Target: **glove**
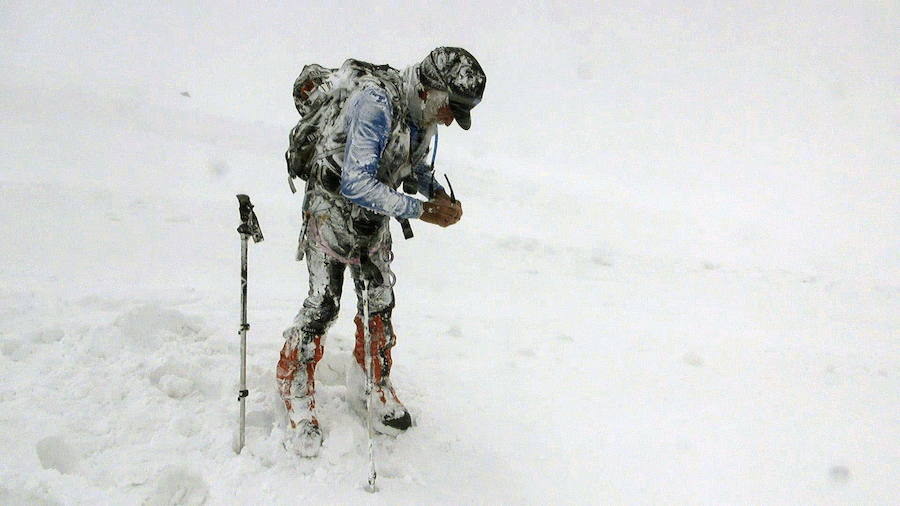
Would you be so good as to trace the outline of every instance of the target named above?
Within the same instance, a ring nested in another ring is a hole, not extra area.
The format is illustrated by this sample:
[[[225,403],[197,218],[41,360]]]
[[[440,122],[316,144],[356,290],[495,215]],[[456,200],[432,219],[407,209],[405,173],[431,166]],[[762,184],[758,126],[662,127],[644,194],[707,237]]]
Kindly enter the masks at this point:
[[[439,193],[434,200],[423,203],[423,211],[420,219],[425,222],[445,227],[455,224],[461,219],[462,213],[462,207],[459,201],[452,202],[445,194]]]

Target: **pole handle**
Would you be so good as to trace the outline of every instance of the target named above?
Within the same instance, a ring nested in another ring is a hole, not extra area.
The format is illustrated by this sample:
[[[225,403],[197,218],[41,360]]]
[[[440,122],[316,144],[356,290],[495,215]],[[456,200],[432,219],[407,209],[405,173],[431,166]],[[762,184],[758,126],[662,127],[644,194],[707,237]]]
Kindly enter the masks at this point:
[[[241,194],[236,195],[239,202],[239,210],[241,222],[237,230],[242,237],[247,236],[252,237],[255,243],[261,242],[264,238],[257,218],[253,209],[254,207],[250,201],[249,195]]]

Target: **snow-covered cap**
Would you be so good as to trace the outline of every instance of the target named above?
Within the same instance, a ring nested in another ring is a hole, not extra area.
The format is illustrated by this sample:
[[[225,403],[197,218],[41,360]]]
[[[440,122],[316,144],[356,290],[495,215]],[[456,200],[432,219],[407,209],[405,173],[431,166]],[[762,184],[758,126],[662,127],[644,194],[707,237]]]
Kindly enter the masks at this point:
[[[481,101],[486,83],[486,76],[478,61],[465,49],[453,47],[440,47],[433,50],[419,65],[419,77],[421,84],[430,88],[449,92],[449,105],[457,122],[463,129],[468,130],[471,126],[471,120],[470,111]]]

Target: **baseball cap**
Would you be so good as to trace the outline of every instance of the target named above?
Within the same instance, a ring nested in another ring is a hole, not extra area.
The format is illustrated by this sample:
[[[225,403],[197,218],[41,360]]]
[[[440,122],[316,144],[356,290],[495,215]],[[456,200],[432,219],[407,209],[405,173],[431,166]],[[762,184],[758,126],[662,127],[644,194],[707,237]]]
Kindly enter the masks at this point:
[[[427,87],[448,92],[449,96],[449,105],[456,121],[465,131],[471,127],[471,111],[482,99],[486,81],[486,76],[478,61],[466,49],[454,47],[440,47],[433,50],[421,63],[419,69],[419,77],[422,84]]]

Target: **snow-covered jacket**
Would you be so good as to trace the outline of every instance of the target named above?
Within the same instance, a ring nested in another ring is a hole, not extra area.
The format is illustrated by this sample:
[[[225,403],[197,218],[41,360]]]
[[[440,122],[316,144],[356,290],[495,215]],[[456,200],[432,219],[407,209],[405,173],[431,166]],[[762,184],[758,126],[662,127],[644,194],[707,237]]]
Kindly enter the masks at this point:
[[[436,131],[435,124],[423,131],[410,119],[408,102],[409,88],[416,86],[398,72],[389,79],[364,78],[350,92],[339,114],[333,117],[323,130],[317,148],[320,160],[318,179],[325,189],[375,213],[402,218],[418,218],[422,212],[422,201],[396,190],[405,181],[417,181],[418,191],[429,197],[431,191],[442,189],[432,177],[431,169],[426,160],[431,139]],[[405,72],[404,76],[415,76],[415,72]]]
[[[428,139],[417,139],[417,145],[413,145],[413,132],[418,133],[415,125],[403,118],[400,125],[392,125],[392,104],[385,90],[370,85],[358,91],[345,106],[347,113],[344,119],[347,134],[341,178],[340,193],[355,204],[382,214],[404,218],[418,218],[422,213],[422,202],[395,190],[401,182],[412,174],[424,194],[429,184],[433,184],[431,168],[424,160],[428,151]],[[392,149],[385,149],[393,142]]]

